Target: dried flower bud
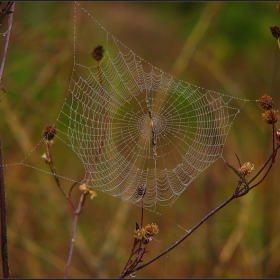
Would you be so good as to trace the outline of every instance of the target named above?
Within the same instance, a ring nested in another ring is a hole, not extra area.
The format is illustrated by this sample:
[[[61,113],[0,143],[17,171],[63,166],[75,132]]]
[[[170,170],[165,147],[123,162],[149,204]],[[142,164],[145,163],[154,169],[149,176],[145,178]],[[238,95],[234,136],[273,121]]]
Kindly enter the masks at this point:
[[[137,239],[141,240],[145,238],[145,235],[146,233],[144,228],[140,228],[136,230],[134,230],[134,237]]]
[[[49,141],[53,139],[56,134],[57,131],[54,125],[48,125],[47,127],[46,125],[43,131],[43,136]]]
[[[91,199],[92,199],[97,196],[96,192],[90,189],[86,184],[83,184],[79,186],[79,189],[86,195],[91,194]]]
[[[159,230],[157,225],[152,223],[153,224],[149,224],[146,226],[145,227],[146,234],[149,236],[152,236],[158,233],[159,231]]]
[[[280,28],[278,26],[274,25],[275,26],[270,26],[270,29],[273,36],[277,39],[280,37]]]
[[[254,169],[254,165],[249,162],[246,163],[245,163],[239,168],[239,172],[245,176],[246,175],[251,173]]]
[[[265,121],[269,124],[271,124],[276,123],[279,117],[278,114],[278,112],[280,111],[271,109],[266,111],[262,114],[262,116],[264,120]]]
[[[41,157],[47,162],[45,163],[50,163],[50,159],[45,152]]]
[[[104,51],[103,46],[99,45],[93,49],[92,53],[91,53],[93,58],[97,61],[99,61],[103,58],[103,54],[105,50]]]
[[[274,105],[274,103],[271,97],[267,95],[263,95],[260,99],[259,101],[259,105],[262,110],[264,111],[272,109]]]
[[[157,225],[152,223],[153,224],[149,224],[143,228],[139,228],[135,230],[134,231],[134,237],[137,239],[141,240],[142,243],[146,244],[150,241],[152,240],[153,235],[157,234],[159,230]]]

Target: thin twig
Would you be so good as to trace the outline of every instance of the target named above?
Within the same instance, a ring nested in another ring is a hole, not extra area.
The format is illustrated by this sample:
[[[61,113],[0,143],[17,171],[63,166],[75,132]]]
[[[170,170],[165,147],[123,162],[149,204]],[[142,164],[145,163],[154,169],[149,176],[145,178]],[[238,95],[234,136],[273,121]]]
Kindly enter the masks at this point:
[[[108,128],[109,122],[109,118],[107,104],[105,97],[105,93],[103,87],[102,70],[100,65],[100,61],[98,59],[97,64],[98,72],[100,85],[104,108],[105,109],[106,125],[104,132],[104,134],[99,146],[98,152],[91,167],[93,171],[94,169],[96,164],[100,156],[105,143],[106,136]],[[73,251],[75,243],[75,239],[78,222],[78,218],[83,208],[84,202],[85,204],[86,194],[84,193],[83,192],[80,198],[79,204],[75,211],[75,215],[71,242],[69,255],[64,278],[68,278],[68,275],[70,267],[73,254]],[[88,186],[91,177],[91,173],[89,172],[88,171],[87,177],[85,183],[86,186]],[[70,199],[71,192],[76,183],[71,187],[68,198],[69,197]]]
[[[188,237],[207,220],[233,200],[233,199],[238,198],[246,194],[253,188],[260,184],[266,177],[270,171],[274,164],[277,152],[280,147],[280,142],[278,144],[264,164],[252,179],[248,181],[245,178],[236,168],[227,163],[228,166],[237,174],[240,179],[238,183],[235,191],[232,196],[211,212],[206,216],[189,231],[184,236],[171,246],[161,253],[152,259],[141,265],[137,267],[130,270],[129,269],[122,273],[118,278],[123,278],[133,273],[134,273],[150,264],[164,255],[176,247]],[[257,183],[250,187],[249,184],[253,182],[261,173],[271,160],[271,163],[268,168],[268,169],[262,178]],[[242,194],[242,187],[244,183],[247,191]],[[275,142],[273,139],[273,147]],[[273,132],[273,138],[275,135]],[[238,156],[237,158],[240,164]],[[273,126],[273,131],[275,128]]]
[[[143,264],[130,271],[128,271],[124,274],[123,274],[118,278],[123,278],[133,273],[134,273],[150,264],[169,252],[176,247],[181,243],[188,237],[198,228],[207,220],[217,212],[220,210],[234,199],[237,198],[233,195],[206,216],[197,224],[190,230],[180,239],[175,243],[171,246],[155,257]]]
[[[75,242],[76,233],[77,229],[79,215],[81,212],[83,208],[84,203],[85,203],[86,196],[83,192],[80,198],[79,204],[75,212],[74,222],[73,226],[71,244],[67,262],[66,269],[64,277],[66,280],[68,277],[69,272],[72,259]]]
[[[0,68],[0,84],[1,86],[3,72],[4,70],[5,63],[8,49],[9,42],[12,25],[14,12],[15,4],[15,2],[12,2],[12,4],[10,10],[11,13],[10,13],[8,21],[8,29],[6,37],[6,40],[3,53],[2,62]]]
[[[5,188],[4,181],[4,175],[2,159],[2,142],[0,137],[0,201],[1,221],[1,250],[2,262],[3,278],[9,278],[10,273],[9,269],[8,256],[8,252],[7,233],[7,223],[6,202]]]
[[[262,171],[264,168],[271,159],[272,161],[269,167],[268,168],[268,169],[260,181],[259,181],[249,188],[249,190],[253,189],[254,188],[262,182],[264,181],[264,180],[267,176],[271,169],[274,165],[275,161],[274,163],[273,158],[275,158],[275,154],[278,150],[280,148],[280,144],[279,143],[273,152],[267,160],[266,162],[261,169]],[[254,180],[256,179],[256,176],[253,176],[255,177],[251,179],[248,183],[249,184]],[[257,173],[260,174],[260,172]]]
[[[251,184],[260,174],[265,168],[269,162],[274,156],[277,151],[280,147],[280,142],[272,153],[268,158],[264,164],[260,169],[254,176],[254,177],[249,180],[248,183],[249,184]],[[261,181],[257,183],[250,187],[250,189],[254,188],[255,187],[262,182],[265,178],[267,174],[270,170],[272,168],[273,164],[271,163],[265,175],[261,180]]]
[[[54,165],[53,159],[52,150],[53,143],[50,141],[46,140],[47,149],[48,155],[47,153],[46,161],[48,164],[55,180],[57,185],[63,194],[64,196],[68,201],[73,209],[74,210],[76,208],[69,196],[67,196],[62,187],[58,176],[57,175]]]
[[[4,179],[4,175],[2,159],[2,142],[0,137],[0,199],[1,221],[1,252],[2,262],[3,278],[9,278],[10,274],[8,259],[8,252],[7,231],[7,222],[6,203],[6,199]],[[3,88],[1,84],[7,53],[9,44],[9,40],[12,26],[13,18],[15,3],[13,2],[7,5],[5,14],[10,13],[8,21],[8,30],[3,54],[2,61],[0,68],[0,86],[2,90]]]
[[[8,2],[5,8],[3,9],[1,9],[0,22],[0,26],[3,22],[3,20],[6,15],[11,13],[11,10],[10,9],[13,4],[13,2]],[[0,1],[0,5],[1,7],[1,3]]]

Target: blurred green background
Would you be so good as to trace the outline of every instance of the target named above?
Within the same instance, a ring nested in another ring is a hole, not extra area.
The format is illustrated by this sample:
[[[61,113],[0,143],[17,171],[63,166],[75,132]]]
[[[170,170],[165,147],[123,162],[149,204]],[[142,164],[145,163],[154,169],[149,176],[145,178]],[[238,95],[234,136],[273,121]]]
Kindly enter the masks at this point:
[[[70,80],[73,62],[73,2],[17,2],[6,64],[2,81],[7,94],[1,93],[0,113],[0,133],[3,143],[8,214],[8,242],[11,278],[63,278],[70,244],[73,215],[72,210],[56,185],[52,175],[39,170],[49,170],[41,156],[46,150],[41,141],[43,126],[54,123],[61,109]],[[137,54],[153,65],[181,79],[204,88],[246,99],[257,100],[263,93],[273,97],[276,109],[280,103],[279,91],[280,55],[276,40],[271,34],[269,26],[280,25],[280,15],[276,9],[277,2],[80,2],[100,24]],[[278,252],[280,248],[279,226],[280,210],[278,199],[279,187],[279,165],[277,161],[267,179],[246,196],[234,201],[208,221],[177,248],[137,273],[136,278],[280,278],[280,265]],[[140,208],[99,192],[96,198],[87,201],[79,220],[76,243],[69,277],[74,278],[115,278],[120,274],[131,251],[135,222],[140,220]],[[145,255],[144,262],[172,244],[201,219],[231,195],[238,179],[222,160],[219,160],[198,177],[171,207],[156,209],[162,215],[145,211],[145,223],[158,223],[160,231],[156,238],[148,247],[151,252]],[[228,136],[223,155],[228,162],[237,166],[235,152],[243,162],[251,161],[259,169],[271,152],[271,127],[263,121],[256,102],[247,102],[237,117]],[[80,181],[84,175],[83,167],[76,155],[60,142],[56,142],[54,153],[55,166],[60,175]],[[73,182],[62,179],[63,186],[67,192]],[[93,41],[93,46],[99,43],[95,35],[89,32],[88,39]],[[2,33],[6,31],[7,17],[1,28]],[[1,36],[1,54],[5,39]],[[73,196],[79,198],[78,190]]]

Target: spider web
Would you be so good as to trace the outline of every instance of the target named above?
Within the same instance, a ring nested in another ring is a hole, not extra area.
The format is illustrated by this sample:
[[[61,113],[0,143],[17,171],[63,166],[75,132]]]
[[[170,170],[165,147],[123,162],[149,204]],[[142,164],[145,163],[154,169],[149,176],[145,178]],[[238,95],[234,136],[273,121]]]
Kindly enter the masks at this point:
[[[237,105],[236,98],[205,89],[175,78],[148,63],[123,44],[95,20],[80,4],[76,2],[75,11],[80,10],[82,17],[89,21],[94,32],[94,40],[88,40],[91,48],[86,50],[88,59],[81,59],[82,63],[77,62],[79,50],[87,43],[78,39],[84,31],[83,27],[78,28],[76,24],[74,30],[74,66],[68,92],[57,121],[61,139],[65,136],[64,140],[78,156],[84,167],[86,175],[90,175],[90,187],[126,201],[149,208],[158,205],[168,206],[173,204],[180,195],[197,177],[203,171],[221,157],[227,136],[234,120],[246,100],[241,100],[242,105]],[[90,57],[90,52],[98,40],[105,40],[105,53],[99,65]]]

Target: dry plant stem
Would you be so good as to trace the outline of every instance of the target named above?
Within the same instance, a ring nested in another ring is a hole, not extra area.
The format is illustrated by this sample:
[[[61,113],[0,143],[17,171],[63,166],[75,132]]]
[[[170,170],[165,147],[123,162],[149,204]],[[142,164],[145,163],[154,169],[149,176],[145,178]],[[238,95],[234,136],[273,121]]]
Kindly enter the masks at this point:
[[[2,262],[3,278],[9,278],[10,273],[9,269],[8,256],[8,252],[7,233],[7,223],[6,202],[6,197],[5,193],[4,176],[2,160],[2,142],[0,137],[0,200],[1,220],[1,252]]]
[[[77,208],[76,208],[71,199],[71,194],[73,187],[78,183],[76,182],[74,183],[70,189],[68,197],[61,186],[58,176],[56,174],[53,162],[52,151],[52,145],[49,144],[49,142],[45,142],[47,143],[48,153],[47,161],[50,167],[52,173],[59,188],[62,192],[63,194],[69,202],[72,207],[75,211],[74,222],[73,226],[71,243],[65,273],[64,278],[68,278],[73,252],[74,247],[77,228],[79,214],[81,213],[85,200],[86,196],[83,192],[81,196],[79,203]]]
[[[10,273],[9,269],[8,256],[7,229],[7,222],[6,203],[6,199],[4,179],[4,174],[2,160],[2,142],[0,138],[0,199],[1,221],[1,252],[2,262],[3,278],[9,278]],[[9,16],[8,23],[8,30],[5,44],[4,49],[2,60],[0,68],[0,85],[2,89],[1,83],[8,49],[9,41],[12,25],[14,9],[15,4],[13,1],[7,9],[10,9],[11,13]]]
[[[142,200],[141,213],[141,229],[143,226],[144,212],[144,204],[143,206],[144,202],[143,204],[143,198]]]
[[[0,26],[2,23],[4,18],[7,14],[11,13],[11,10],[10,9],[13,4],[13,2],[8,2],[5,8],[3,9],[1,9],[0,22]],[[0,4],[1,6],[1,2]]]
[[[119,276],[119,278],[123,278],[131,274],[136,272],[141,269],[150,264],[164,255],[176,247],[181,243],[188,237],[207,220],[216,213],[224,207],[234,199],[243,196],[243,194],[238,195],[237,190],[237,188],[241,186],[241,183],[243,183],[247,186],[255,180],[261,173],[270,161],[271,161],[271,163],[268,168],[263,177],[257,183],[250,187],[248,187],[248,191],[244,194],[247,194],[249,190],[250,190],[260,184],[266,177],[269,172],[273,166],[275,162],[275,156],[277,152],[277,151],[280,147],[280,143],[279,143],[267,160],[254,177],[249,181],[246,180],[242,174],[237,174],[240,178],[241,180],[238,184],[236,190],[233,195],[206,216],[180,239],[175,243],[164,251],[149,261],[139,266],[134,269],[128,270],[123,273]],[[232,168],[233,170],[235,169],[228,164],[228,166]]]
[[[273,149],[274,153],[273,157],[272,161],[273,159],[273,165],[277,154],[277,150],[275,150],[275,146],[276,132],[276,127],[274,122],[272,125],[272,131],[273,145]]]
[[[146,245],[141,242],[140,240],[135,238],[134,241],[133,247],[129,258],[121,275],[118,276],[118,278],[123,278],[133,273],[136,266],[141,262],[142,262],[143,255],[148,251],[144,250],[146,249]],[[132,258],[135,254],[136,256],[136,257],[133,261]],[[139,246],[136,250],[137,245],[139,245]]]
[[[137,267],[136,268],[126,272],[119,276],[119,278],[123,278],[133,273],[134,273],[150,264],[169,252],[176,247],[181,243],[188,237],[198,228],[207,220],[216,213],[224,207],[234,199],[237,198],[233,195],[206,216],[197,224],[190,230],[180,239],[175,243],[164,251],[149,261]]]
[[[127,273],[127,272],[132,270],[133,269],[141,262],[142,262],[142,258],[144,254],[146,251],[145,249],[146,245],[141,242],[141,240],[134,238],[134,243],[132,248],[131,253],[125,266],[121,274],[121,275],[118,276],[118,278],[122,278],[131,273]],[[143,200],[142,198],[141,217],[141,223],[140,227],[143,228],[143,224],[144,212],[143,208],[144,208]],[[132,261],[132,257],[136,254],[137,254],[137,257],[133,260]],[[136,222],[136,229],[138,228],[138,224]],[[138,249],[135,249],[137,245],[139,245]]]
[[[105,108],[106,124],[103,137],[99,146],[99,148],[94,160],[93,165],[92,163],[91,169],[94,170],[96,164],[101,154],[105,141],[109,123],[109,118],[107,104],[105,97],[105,93],[103,89],[103,85],[102,72],[100,65],[100,64],[99,60],[97,63],[99,79],[104,108]],[[80,198],[80,201],[78,206],[75,211],[74,225],[73,226],[72,237],[69,255],[64,278],[68,278],[68,275],[72,258],[75,241],[76,232],[77,228],[78,218],[83,208],[83,206],[85,202],[86,195],[83,193]],[[87,177],[85,183],[87,185],[89,184],[91,176],[91,172],[87,172]],[[75,183],[70,190],[68,198],[70,198],[71,193],[72,189],[77,184]],[[71,201],[70,199],[68,200]]]
[[[47,162],[49,165],[51,171],[53,175],[57,185],[63,194],[64,196],[68,201],[73,209],[74,210],[75,210],[75,206],[69,196],[67,196],[62,187],[60,183],[59,177],[57,176],[54,165],[53,161],[52,150],[52,146],[48,144],[50,143],[48,142],[46,142],[48,155]]]
[[[0,69],[0,84],[1,86],[3,72],[4,70],[5,63],[8,49],[9,42],[11,30],[12,26],[14,10],[15,6],[15,2],[12,2],[10,10],[12,12],[9,14],[8,25],[8,31],[6,36],[6,40],[5,44],[4,49],[2,60],[1,66]]]
[[[83,192],[82,194],[77,208],[75,211],[74,222],[73,226],[72,237],[71,241],[70,250],[67,263],[66,269],[64,277],[66,280],[68,277],[69,272],[72,258],[73,254],[73,249],[74,249],[76,233],[77,229],[78,221],[79,216],[83,208],[84,203],[85,203],[86,196]]]
[[[271,159],[271,163],[268,168],[264,175],[261,179],[260,181],[259,181],[249,188],[250,191],[252,189],[261,183],[261,181],[262,183],[270,171],[273,166],[275,162],[276,153],[280,147],[280,142],[273,151],[269,158],[266,161],[262,167],[252,179],[248,181],[248,184],[252,183],[259,175],[262,172],[269,162]]]

